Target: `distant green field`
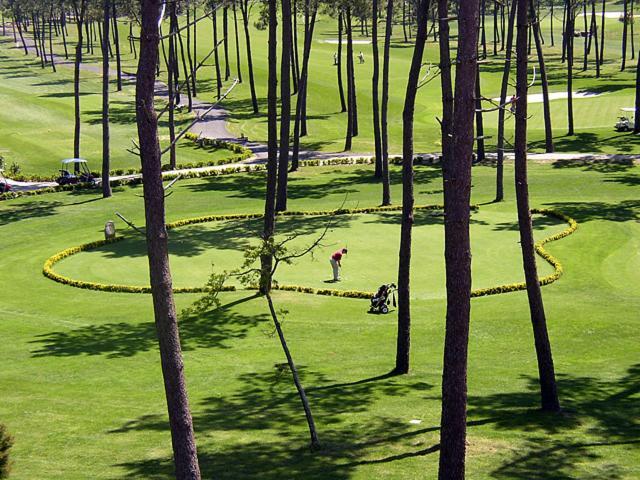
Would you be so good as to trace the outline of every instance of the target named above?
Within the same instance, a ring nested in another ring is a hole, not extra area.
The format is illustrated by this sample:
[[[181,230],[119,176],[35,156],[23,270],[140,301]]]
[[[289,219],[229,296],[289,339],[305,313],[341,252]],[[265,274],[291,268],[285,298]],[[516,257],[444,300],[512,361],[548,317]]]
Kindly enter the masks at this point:
[[[31,56],[26,59],[19,48],[13,48],[13,40],[6,37],[0,44],[0,100],[4,108],[0,112],[0,152],[8,161],[21,164],[25,173],[50,173],[56,169],[58,160],[71,155],[73,120],[72,71],[64,66],[54,75],[49,68],[41,70],[39,61]],[[635,135],[615,133],[613,127],[621,108],[634,106],[635,60],[627,59],[627,71],[619,73],[622,23],[609,17],[606,22],[605,62],[600,80],[595,78],[593,52],[587,72],[582,72],[582,38],[575,41],[575,91],[598,92],[600,96],[574,100],[576,136],[567,137],[566,99],[555,99],[551,103],[555,141],[558,152],[640,153],[640,140]],[[336,73],[333,61],[336,44],[327,42],[337,39],[335,20],[321,14],[318,20],[311,54],[308,109],[309,135],[303,139],[303,147],[327,151],[342,151],[347,117],[339,112]],[[257,92],[262,112],[256,117],[251,111],[243,35],[240,31],[243,81],[223,104],[230,111],[229,128],[238,135],[243,134],[255,140],[266,141],[267,32],[251,26],[251,33]],[[440,114],[440,85],[437,77],[438,48],[431,35],[426,49],[425,62],[431,66],[431,81],[419,91],[416,107],[415,148],[417,152],[436,152],[440,150],[440,134],[437,118]],[[390,78],[389,131],[392,153],[399,153],[401,148],[401,117],[406,79],[413,47],[411,43],[404,43],[401,26],[395,24]],[[112,93],[112,147],[114,168],[135,166],[139,161],[126,150],[137,135],[133,103],[134,85],[127,85],[122,93]],[[82,71],[82,90],[83,128],[82,153],[97,168],[101,160],[101,108],[99,74]],[[354,139],[353,152],[368,153],[373,150],[373,132],[371,122],[371,44],[355,44],[355,53],[364,52],[365,64],[355,64],[360,128],[360,135]],[[543,29],[551,92],[566,92],[566,66],[560,63],[560,39],[561,10],[556,8],[554,24],[555,47],[550,46],[550,15],[544,16]],[[488,98],[499,97],[503,52],[494,57],[492,42],[492,14],[487,17],[488,61],[481,65],[482,94]],[[531,150],[541,151],[544,135],[541,103],[531,103],[530,108],[529,138]],[[198,74],[199,99],[214,101],[214,70],[211,57]],[[212,49],[212,28],[209,19],[199,23],[197,59],[202,59]],[[137,62],[127,46],[128,24],[122,18],[120,27],[124,71],[135,72]],[[485,132],[489,152],[495,144],[497,113],[485,114]],[[180,145],[179,162],[201,161],[203,156],[188,145]],[[233,22],[229,22],[231,79],[225,83],[225,89],[236,75]],[[98,66],[100,50],[96,47],[93,55],[86,55],[85,61]],[[513,141],[513,119],[507,118],[507,144]],[[168,141],[165,117],[160,128],[162,141]],[[530,93],[539,93],[541,89],[538,74]],[[366,40],[356,26],[353,37],[358,41]],[[59,41],[55,48],[59,55],[64,52]],[[608,5],[610,11],[621,10],[619,5]],[[303,27],[300,23],[300,51],[302,47]],[[180,115],[180,122],[184,123],[188,116]],[[576,29],[582,29],[579,16]],[[70,42],[75,37],[71,27]],[[532,51],[531,63],[537,59]],[[220,50],[221,64],[225,58]]]
[[[281,480],[431,479],[437,475],[445,305],[441,216],[426,213],[417,215],[412,264],[412,371],[406,376],[386,377],[395,360],[396,315],[367,315],[369,301],[276,291],[273,297],[283,316],[283,329],[309,395],[323,449],[311,454],[304,416],[289,376],[273,367],[285,361],[263,300],[247,290],[221,294],[223,308],[180,319],[185,368],[203,478]],[[580,222],[575,234],[546,246],[563,264],[565,273],[556,283],[542,288],[564,414],[547,416],[539,412],[536,362],[525,291],[473,299],[470,339],[467,474],[473,480],[639,479],[640,473],[638,326],[640,306],[640,204],[637,191],[640,168],[632,165],[558,163],[530,165],[531,206],[559,209]],[[172,479],[171,446],[150,296],[81,290],[55,283],[41,275],[44,260],[62,249],[101,238],[105,220],[114,219],[120,232],[127,227],[113,215],[116,210],[140,225],[145,222],[140,186],[115,188],[115,196],[104,201],[95,191],[58,193],[0,202],[0,395],[0,420],[15,437],[13,479]],[[327,253],[345,244],[350,248],[344,263],[344,281],[331,287],[372,289],[397,277],[399,214],[341,216],[315,261],[306,258],[281,270],[280,281],[320,287],[330,275]],[[474,167],[473,203],[482,205],[472,218],[473,288],[522,280],[511,164],[506,165],[506,202],[492,205],[495,169],[485,166]],[[241,221],[195,225],[170,231],[171,264],[176,286],[199,285],[212,270],[237,267],[244,249],[255,237],[259,222]],[[166,201],[168,221],[210,214],[261,212],[264,207],[264,173],[179,181]],[[381,193],[369,166],[304,168],[292,175],[289,206],[295,210],[334,209],[346,201],[345,207],[378,206]],[[68,258],[55,267],[61,272],[85,280],[146,283],[147,265],[142,242],[129,230],[129,240]],[[438,167],[416,166],[416,203],[441,204],[441,175]],[[307,240],[323,228],[325,217],[280,218],[275,229],[281,236],[298,229]],[[536,239],[564,228],[557,222],[537,221]],[[392,200],[400,199],[400,168],[392,166]],[[178,309],[188,307],[198,296],[177,294]]]

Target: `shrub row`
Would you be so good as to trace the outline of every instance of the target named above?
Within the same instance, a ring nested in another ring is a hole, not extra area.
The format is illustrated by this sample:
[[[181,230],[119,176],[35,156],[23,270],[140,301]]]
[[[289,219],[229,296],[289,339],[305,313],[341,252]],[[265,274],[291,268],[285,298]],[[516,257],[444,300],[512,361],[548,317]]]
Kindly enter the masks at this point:
[[[59,283],[79,288],[93,290],[126,293],[151,293],[151,288],[147,286],[135,286],[116,284],[104,284],[72,279],[54,272],[53,266],[65,258],[81,252],[100,247],[106,244],[118,242],[126,238],[124,235],[108,240],[100,240],[83,244],[79,246],[69,248],[59,252],[47,259],[43,267],[43,274],[48,278]],[[260,213],[252,213],[248,214],[235,214],[213,215],[197,217],[175,221],[166,225],[168,230],[188,225],[218,221],[259,218],[264,215]],[[389,206],[387,207],[379,207],[348,209],[343,209],[332,211],[297,211],[281,212],[282,215],[292,216],[297,215],[301,216],[324,215],[340,215],[364,213],[370,213],[378,211],[393,211],[402,208],[397,206]],[[175,293],[205,293],[205,287],[182,287],[173,289]],[[441,205],[424,205],[415,207],[418,210],[427,210],[442,209]],[[350,296],[354,298],[364,298],[365,292],[351,292],[353,295],[339,295],[343,296]],[[337,290],[321,290],[317,294],[326,295],[333,295],[325,292],[341,292]],[[223,288],[224,291],[235,291],[235,286],[228,286]],[[367,292],[366,299],[371,295]]]
[[[300,161],[300,166],[327,166],[350,165],[370,165],[375,163],[374,157],[340,157],[338,158],[317,159],[309,160],[304,160]],[[418,156],[414,157],[414,164],[428,165],[432,165],[440,163],[440,155],[429,155],[427,156]],[[396,165],[401,165],[403,161],[402,156],[394,156],[389,158],[389,163]]]
[[[564,271],[563,267],[559,260],[557,259],[544,249],[544,245],[568,236],[575,232],[578,227],[578,223],[572,218],[558,211],[550,209],[531,209],[531,214],[539,214],[565,221],[569,226],[561,232],[545,238],[535,243],[534,247],[537,254],[541,257],[554,268],[554,273],[538,279],[541,286],[548,285],[556,281],[563,275]],[[526,290],[526,282],[519,282],[517,283],[507,284],[483,289],[473,290],[471,296],[476,297]]]
[[[9,456],[9,452],[12,446],[14,441],[13,437],[9,434],[6,428],[3,424],[0,424],[0,479],[8,478],[11,468],[11,464]]]

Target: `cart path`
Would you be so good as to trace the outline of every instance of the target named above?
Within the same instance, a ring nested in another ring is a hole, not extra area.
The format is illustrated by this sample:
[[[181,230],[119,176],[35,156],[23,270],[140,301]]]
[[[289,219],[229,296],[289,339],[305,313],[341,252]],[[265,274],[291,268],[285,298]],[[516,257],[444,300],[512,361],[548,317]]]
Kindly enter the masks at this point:
[[[207,172],[256,163],[264,163],[267,159],[267,148],[266,144],[238,138],[227,129],[227,121],[230,113],[222,106],[215,106],[204,116],[204,112],[212,107],[212,104],[195,97],[192,99],[193,113],[202,118],[189,130],[194,133],[209,138],[223,140],[244,145],[252,151],[254,155],[250,158],[239,163],[163,172],[163,176],[171,176],[182,173],[197,172]],[[539,154],[529,153],[528,159],[535,162],[546,163],[552,163],[558,161],[593,162],[613,163],[630,162],[640,165],[640,154],[563,153]],[[361,154],[349,152],[319,152],[311,150],[300,150],[300,159],[318,159],[325,160],[335,158],[374,158],[371,153]],[[56,182],[19,182],[8,179],[9,184],[17,191],[26,190],[33,190],[55,186]],[[102,65],[80,63],[81,70],[98,74],[102,72]],[[54,54],[54,61],[57,66],[74,67],[74,62]],[[168,97],[167,86],[161,82],[156,81],[156,95],[163,97]],[[121,76],[125,82],[134,83],[136,78],[135,74],[123,71]],[[141,177],[140,173],[135,175],[113,176],[112,180],[132,179]],[[36,54],[32,39],[25,38],[28,51],[32,54]],[[415,154],[415,157],[430,158],[439,157],[438,153]],[[496,153],[487,153],[488,161],[496,160]],[[506,153],[505,157],[508,161],[513,159],[513,154]],[[22,50],[22,44],[14,44],[13,49]],[[114,70],[110,70],[110,76],[116,77],[118,73]]]

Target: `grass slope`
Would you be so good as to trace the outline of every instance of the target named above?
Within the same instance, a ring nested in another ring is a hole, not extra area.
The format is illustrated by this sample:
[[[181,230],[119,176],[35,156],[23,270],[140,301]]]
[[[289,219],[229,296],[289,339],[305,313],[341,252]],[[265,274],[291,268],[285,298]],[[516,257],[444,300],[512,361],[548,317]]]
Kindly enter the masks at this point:
[[[434,478],[436,473],[444,310],[441,269],[441,227],[429,222],[416,227],[411,375],[385,378],[394,361],[395,316],[367,316],[367,301],[275,292],[277,305],[287,310],[283,326],[309,393],[324,450],[314,456],[308,452],[304,417],[290,379],[273,368],[284,359],[270,325],[264,301],[242,292],[223,294],[223,309],[180,320],[186,372],[204,478],[317,479]],[[638,389],[639,234],[638,167],[619,165],[571,165],[531,164],[532,205],[557,208],[576,218],[581,225],[574,235],[547,247],[564,264],[566,272],[560,281],[543,289],[565,415],[545,416],[537,411],[536,367],[525,292],[521,292],[473,300],[469,366],[469,478],[508,479],[636,478],[640,475]],[[116,210],[142,224],[143,212],[139,188],[118,188],[114,197],[103,201],[93,192],[55,194],[0,203],[1,273],[0,335],[3,367],[0,371],[0,418],[14,436],[15,479],[171,478],[171,449],[149,296],[85,291],[59,285],[41,276],[44,259],[60,249],[100,237],[103,224]],[[264,176],[234,176],[180,182],[167,201],[168,221],[211,213],[261,212]],[[473,225],[475,285],[519,277],[513,189],[508,181],[507,202],[483,206]],[[335,209],[348,193],[347,205],[378,205],[381,193],[368,168],[305,168],[292,180],[291,209]],[[344,267],[350,282],[393,280],[397,247],[397,217],[358,216],[341,226],[352,247]],[[242,248],[244,223],[186,228],[172,236],[172,260],[177,283],[205,278],[212,259],[229,266]],[[130,247],[130,269],[109,252],[80,256],[60,265],[86,276],[100,275],[125,281],[144,278],[144,261],[134,241]],[[418,166],[417,203],[441,202],[439,170]],[[322,253],[317,264],[303,262],[285,273],[294,281],[316,282],[329,272]],[[485,203],[493,198],[493,168],[474,168],[474,203]],[[393,167],[393,198],[399,199],[398,170]],[[179,308],[187,307],[196,297],[188,294],[177,298]],[[318,225],[299,224],[313,232]],[[557,225],[538,225],[555,232]]]

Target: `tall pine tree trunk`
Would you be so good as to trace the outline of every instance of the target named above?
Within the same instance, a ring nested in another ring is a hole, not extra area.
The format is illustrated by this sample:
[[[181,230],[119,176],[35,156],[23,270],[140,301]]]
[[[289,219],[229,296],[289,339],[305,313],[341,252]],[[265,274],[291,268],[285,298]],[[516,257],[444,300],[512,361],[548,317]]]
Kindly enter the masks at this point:
[[[509,85],[509,78],[511,67],[515,17],[517,9],[517,5],[515,0],[511,2],[507,32],[507,41],[501,88],[501,92],[499,104],[503,107],[498,110],[497,153],[496,184],[496,194],[495,201],[500,203],[504,198],[504,171],[505,129],[505,117],[507,105],[506,104],[506,98]]]
[[[373,124],[375,156],[375,168],[374,175],[377,179],[382,177],[381,129],[380,118],[379,89],[379,61],[378,38],[378,0],[372,0],[372,36],[373,64],[372,87],[372,106],[373,114],[372,116]]]
[[[445,244],[446,282],[447,295],[446,324],[442,384],[442,407],[440,439],[439,480],[464,480],[465,460],[467,387],[467,359],[470,312],[471,278],[471,257],[469,232],[470,214],[471,170],[474,135],[473,128],[475,103],[474,98],[477,63],[476,58],[478,31],[478,2],[474,1],[461,2],[458,15],[459,35],[452,131],[453,137],[453,152],[444,170]]]
[[[291,21],[291,5],[290,0],[281,0],[282,27],[281,32],[282,36],[280,82],[280,99],[281,103],[280,126],[280,140],[278,170],[278,178],[276,202],[276,212],[287,210],[287,190],[289,154],[291,104],[290,91],[290,69],[292,40]]]
[[[413,137],[415,104],[425,45],[427,38],[428,15],[430,0],[420,0],[417,12],[417,30],[415,38],[415,45],[408,77],[403,112],[403,160],[402,173],[403,195],[398,275],[398,324],[395,368],[392,370],[396,374],[407,374],[410,367],[410,333],[411,321],[410,298],[410,276],[412,241],[412,229],[414,221],[414,181],[413,158]]]
[[[623,5],[623,24],[622,47],[622,52],[621,71],[625,70],[626,64],[626,55],[628,39],[628,25],[629,21],[628,10],[628,0],[624,0]]]
[[[78,36],[75,52],[74,71],[74,158],[80,158],[80,135],[81,131],[80,110],[80,65],[82,61],[83,33],[83,26],[86,9],[86,0],[80,0],[80,6],[74,3],[75,8]]]
[[[256,92],[252,56],[249,26],[248,5],[248,0],[239,0],[241,9],[247,54],[247,59],[252,106],[254,115],[259,112]]]
[[[103,149],[102,162],[102,188],[103,198],[111,197],[112,193],[111,189],[109,176],[110,164],[110,140],[109,117],[109,54],[108,49],[110,25],[110,0],[103,0],[103,27],[102,50],[102,61],[103,65],[102,74],[102,145]]]
[[[393,20],[393,0],[388,0],[386,9],[385,30],[385,39],[383,55],[382,95],[381,116],[381,142],[382,164],[382,183],[383,185],[382,206],[391,205],[389,165],[388,114],[389,90],[390,54],[390,48]]]
[[[574,36],[575,14],[570,0],[568,0],[566,9],[567,21],[567,26],[565,34],[567,54],[567,90],[568,96],[567,101],[568,123],[568,130],[567,135],[574,135],[573,97],[573,70]]]
[[[527,0],[518,0],[517,39],[516,43],[517,71],[516,94],[519,98],[516,108],[515,149],[515,181],[520,239],[530,312],[534,335],[540,381],[542,409],[549,411],[559,411],[560,407],[557,392],[554,369],[540,285],[537,273],[531,215],[529,205],[527,170],[527,99],[528,81],[527,76],[528,62],[526,48],[526,41],[529,30]]]
[[[168,253],[167,231],[165,222],[164,191],[162,182],[161,159],[157,128],[157,118],[154,108],[154,86],[158,55],[160,0],[142,0],[142,30],[140,36],[141,48],[136,81],[136,112],[142,168],[144,179],[144,194],[148,259],[155,320],[173,447],[176,478],[180,480],[199,480],[200,474],[192,421],[188,400],[172,284]]]
[[[540,74],[543,98],[543,111],[545,130],[545,149],[546,153],[553,153],[554,149],[550,107],[549,88],[545,62],[541,39],[542,35],[539,22],[534,16],[535,9],[533,0],[529,0],[529,6],[533,20],[533,33],[536,49]]]
[[[342,50],[343,28],[343,14],[341,9],[338,15],[338,36],[337,59],[337,76],[339,95],[341,106],[341,112],[347,112],[347,108],[346,104],[342,79]]]
[[[439,54],[441,75],[440,73],[443,113],[441,122],[442,152],[442,165],[443,171],[448,167],[452,154],[453,101],[454,102],[452,86],[452,69],[450,49],[450,29],[448,16],[449,14],[449,0],[438,0],[437,14],[439,25]]]
[[[268,134],[268,153],[263,238],[267,242],[273,238],[275,227],[275,204],[277,180],[278,160],[277,117],[277,9],[276,0],[268,0],[268,92],[267,96]],[[261,255],[261,274],[260,291],[267,294],[271,288],[270,272],[272,268],[273,260],[272,255]]]
[[[216,98],[220,100],[221,94],[222,83],[220,65],[220,60],[218,50],[217,12],[217,8],[215,5],[212,13],[213,31],[214,52],[215,72],[216,76],[215,80],[216,84]]]

